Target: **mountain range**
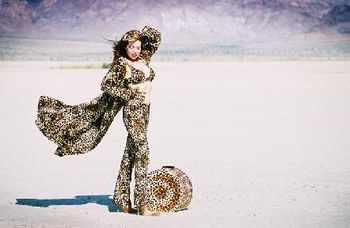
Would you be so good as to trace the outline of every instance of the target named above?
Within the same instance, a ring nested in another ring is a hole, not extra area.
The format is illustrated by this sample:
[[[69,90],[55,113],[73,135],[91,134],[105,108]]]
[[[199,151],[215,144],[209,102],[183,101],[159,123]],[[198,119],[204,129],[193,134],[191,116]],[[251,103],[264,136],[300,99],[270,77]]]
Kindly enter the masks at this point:
[[[350,40],[350,0],[219,0],[215,1],[205,0],[77,0],[0,0],[0,36],[9,37],[86,40],[118,39],[127,31],[133,29],[141,29],[146,24],[161,30],[165,43],[222,43],[247,42],[323,40]]]

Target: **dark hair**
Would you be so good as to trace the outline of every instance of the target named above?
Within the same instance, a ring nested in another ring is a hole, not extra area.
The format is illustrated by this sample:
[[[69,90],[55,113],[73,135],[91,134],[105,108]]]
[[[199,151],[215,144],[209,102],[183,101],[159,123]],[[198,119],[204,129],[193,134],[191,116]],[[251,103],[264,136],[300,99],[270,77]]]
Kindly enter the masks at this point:
[[[116,62],[119,57],[127,57],[126,48],[128,44],[128,41],[125,41],[121,40],[119,41],[115,43],[114,42],[113,49],[113,53],[114,55],[113,62],[112,64]]]
[[[111,66],[114,66],[117,62],[119,57],[123,57],[128,58],[127,51],[126,53],[126,48],[128,44],[131,41],[125,41],[121,40],[116,42],[115,42],[113,46],[113,61],[111,64]],[[138,39],[134,41],[138,41],[137,40],[141,42],[141,50],[144,49],[146,42],[144,37],[141,37]]]
[[[114,43],[113,50],[114,58],[113,56],[113,61],[111,65],[112,66],[113,66],[118,63],[117,62],[119,57],[128,57],[126,52],[126,48],[129,42],[133,42],[139,40],[141,43],[141,48],[142,50],[145,43],[145,37],[142,36],[140,31],[136,30],[131,30],[127,32],[126,32],[120,40]]]

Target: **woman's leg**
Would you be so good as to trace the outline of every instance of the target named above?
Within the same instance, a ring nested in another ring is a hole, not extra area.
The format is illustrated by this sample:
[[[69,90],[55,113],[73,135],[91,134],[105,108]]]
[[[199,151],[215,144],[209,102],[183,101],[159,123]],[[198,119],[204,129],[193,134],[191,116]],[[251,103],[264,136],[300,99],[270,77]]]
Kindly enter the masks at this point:
[[[113,200],[115,204],[123,207],[123,206],[132,204],[131,203],[130,198],[130,186],[132,170],[134,166],[135,158],[135,147],[130,134],[128,134],[127,139],[126,145],[120,166],[119,174],[118,175],[116,185],[115,187]]]
[[[148,169],[149,159],[149,151],[147,137],[147,127],[149,115],[149,105],[144,105],[140,106],[126,106],[124,109],[124,122],[127,130],[131,137],[135,147],[135,198],[135,206],[139,207],[143,204],[144,196],[144,188]]]

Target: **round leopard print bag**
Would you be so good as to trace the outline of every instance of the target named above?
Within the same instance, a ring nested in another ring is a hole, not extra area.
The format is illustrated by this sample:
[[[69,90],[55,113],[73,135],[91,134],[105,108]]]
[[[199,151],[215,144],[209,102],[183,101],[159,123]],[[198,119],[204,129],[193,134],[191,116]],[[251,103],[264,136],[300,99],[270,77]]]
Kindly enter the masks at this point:
[[[179,169],[172,166],[163,166],[162,168],[151,172],[147,176],[147,182],[145,192],[145,199],[146,205],[148,210],[156,212],[175,212],[186,209],[190,203],[192,199],[192,194],[193,190],[191,181],[185,173]]]

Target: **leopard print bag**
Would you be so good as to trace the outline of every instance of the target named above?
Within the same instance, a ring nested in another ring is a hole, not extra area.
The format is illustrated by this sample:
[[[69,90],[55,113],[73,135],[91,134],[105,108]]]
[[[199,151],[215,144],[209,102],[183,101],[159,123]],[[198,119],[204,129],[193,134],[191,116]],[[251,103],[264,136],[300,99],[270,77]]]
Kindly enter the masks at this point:
[[[147,179],[145,191],[145,200],[148,210],[158,212],[175,212],[187,209],[192,199],[193,190],[191,181],[185,173],[179,169],[172,166],[163,166],[162,168],[151,172],[147,175]]]

